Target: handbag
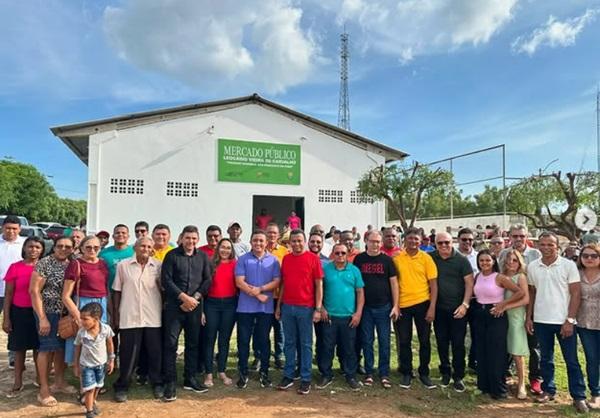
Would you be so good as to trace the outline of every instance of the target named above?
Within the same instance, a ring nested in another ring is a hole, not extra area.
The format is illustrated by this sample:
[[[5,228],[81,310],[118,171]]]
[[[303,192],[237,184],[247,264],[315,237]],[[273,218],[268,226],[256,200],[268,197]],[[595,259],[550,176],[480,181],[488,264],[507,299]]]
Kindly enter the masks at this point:
[[[68,313],[59,319],[58,326],[58,333],[59,337],[66,340],[73,337],[78,333],[79,327],[72,317],[69,313]],[[79,306],[79,291],[81,279],[81,269],[79,261],[75,260],[77,264],[78,268],[76,291],[76,296],[75,303],[78,308]]]

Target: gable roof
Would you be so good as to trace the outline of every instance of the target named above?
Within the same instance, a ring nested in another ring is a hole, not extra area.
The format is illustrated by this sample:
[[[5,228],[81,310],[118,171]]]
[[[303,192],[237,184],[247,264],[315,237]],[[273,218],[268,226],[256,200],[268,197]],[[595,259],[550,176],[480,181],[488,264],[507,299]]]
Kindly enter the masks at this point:
[[[386,158],[386,162],[404,159],[408,154],[396,149],[356,134],[263,98],[257,94],[235,98],[154,110],[67,125],[51,127],[51,132],[58,137],[77,155],[79,159],[87,165],[88,161],[88,153],[89,137],[94,134],[107,131],[129,128],[136,126],[201,114],[210,113],[226,109],[234,108],[249,104],[255,104],[279,113],[301,123],[363,149],[373,148]]]

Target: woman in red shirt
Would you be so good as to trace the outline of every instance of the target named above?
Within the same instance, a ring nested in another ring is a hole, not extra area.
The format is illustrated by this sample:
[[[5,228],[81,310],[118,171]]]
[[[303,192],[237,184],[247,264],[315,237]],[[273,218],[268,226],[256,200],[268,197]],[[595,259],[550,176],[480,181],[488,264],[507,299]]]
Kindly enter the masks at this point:
[[[8,335],[8,349],[15,352],[14,384],[7,397],[14,397],[23,390],[23,382],[22,377],[25,366],[26,350],[34,350],[34,359],[37,359],[37,351],[39,344],[37,329],[29,290],[29,285],[33,269],[44,252],[45,246],[44,241],[37,237],[30,237],[24,242],[22,253],[23,260],[10,265],[4,279],[6,283],[3,319],[3,329]]]
[[[204,357],[205,361],[206,375],[204,384],[209,387],[213,386],[213,369],[214,347],[218,337],[218,349],[217,364],[219,377],[226,386],[232,385],[232,379],[225,374],[231,336],[235,322],[237,302],[237,289],[235,285],[235,254],[232,241],[226,237],[218,242],[213,260],[215,268],[211,286],[204,304],[204,313],[206,348]]]

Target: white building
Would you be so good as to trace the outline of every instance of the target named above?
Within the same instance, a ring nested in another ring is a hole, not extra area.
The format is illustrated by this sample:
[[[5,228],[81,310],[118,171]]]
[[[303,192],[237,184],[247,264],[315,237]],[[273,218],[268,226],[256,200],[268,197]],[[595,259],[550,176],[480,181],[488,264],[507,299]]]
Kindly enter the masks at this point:
[[[366,203],[356,191],[357,182],[363,173],[377,165],[403,158],[408,154],[338,128],[255,95],[247,97],[164,109],[50,128],[88,167],[88,196],[87,223],[89,231],[111,230],[116,223],[124,223],[132,227],[136,221],[145,220],[152,226],[158,223],[168,223],[174,236],[187,224],[197,225],[202,231],[210,224],[216,224],[225,229],[230,221],[238,221],[246,232],[243,236],[247,239],[257,214],[265,207],[281,226],[291,211],[295,210],[307,228],[316,223],[346,229],[355,225],[362,230],[366,224],[381,225],[385,223],[383,202]]]

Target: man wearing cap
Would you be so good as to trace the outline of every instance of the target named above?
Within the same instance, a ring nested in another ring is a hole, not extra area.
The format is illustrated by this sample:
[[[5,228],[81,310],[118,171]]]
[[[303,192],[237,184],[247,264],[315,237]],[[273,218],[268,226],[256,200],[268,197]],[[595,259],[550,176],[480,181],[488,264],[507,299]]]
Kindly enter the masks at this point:
[[[200,247],[198,249],[206,253],[209,259],[212,259],[219,241],[220,241],[222,234],[221,228],[216,225],[209,225],[206,230],[206,238],[207,244]],[[237,259],[237,252],[236,257]]]
[[[108,231],[102,230],[97,233],[96,236],[100,241],[101,249],[104,249],[107,245],[109,242],[110,235]]]
[[[251,248],[249,244],[241,241],[242,229],[240,225],[237,221],[231,221],[228,226],[227,232],[233,244],[236,259],[242,255],[250,252]]]

